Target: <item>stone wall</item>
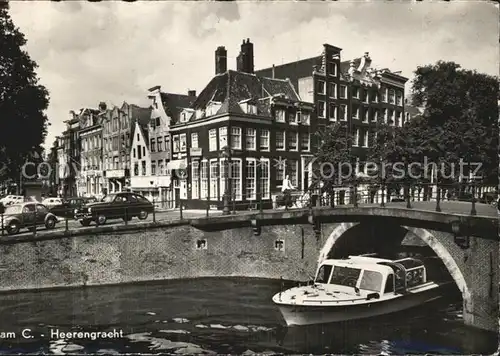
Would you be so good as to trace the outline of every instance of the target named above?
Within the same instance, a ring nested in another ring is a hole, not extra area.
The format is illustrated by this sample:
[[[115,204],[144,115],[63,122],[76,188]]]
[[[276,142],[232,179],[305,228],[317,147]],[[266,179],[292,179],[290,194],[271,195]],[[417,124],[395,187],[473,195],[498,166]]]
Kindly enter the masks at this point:
[[[13,290],[111,284],[155,280],[216,276],[237,276],[302,280],[306,280],[315,273],[318,252],[322,242],[317,240],[310,226],[306,225],[272,226],[262,228],[261,236],[254,236],[252,228],[231,229],[219,232],[204,232],[188,225],[133,231],[119,231],[83,236],[63,237],[51,240],[23,242],[0,246],[0,291]],[[283,250],[276,250],[276,240],[283,240]],[[201,247],[203,239],[206,243],[206,250]]]

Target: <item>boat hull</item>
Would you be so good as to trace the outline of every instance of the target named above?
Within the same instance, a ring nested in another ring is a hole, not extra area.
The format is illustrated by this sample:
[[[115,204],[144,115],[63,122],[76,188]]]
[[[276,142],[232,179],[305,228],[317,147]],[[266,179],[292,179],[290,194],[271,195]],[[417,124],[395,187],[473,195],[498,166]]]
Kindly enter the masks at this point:
[[[356,305],[348,306],[344,305],[334,306],[311,306],[282,304],[278,304],[279,309],[285,320],[287,326],[320,324],[362,319],[393,313],[398,312],[418,306],[441,298],[438,290],[441,288],[437,287],[428,290],[416,293],[410,293],[393,299],[385,300],[373,300],[373,302],[360,305]]]

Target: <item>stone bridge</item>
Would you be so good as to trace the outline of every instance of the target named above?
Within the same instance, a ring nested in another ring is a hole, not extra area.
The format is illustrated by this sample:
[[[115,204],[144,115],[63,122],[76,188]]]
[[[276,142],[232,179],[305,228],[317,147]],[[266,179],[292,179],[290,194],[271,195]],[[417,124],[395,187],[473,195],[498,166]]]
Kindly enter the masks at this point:
[[[389,253],[397,250],[404,238],[418,238],[431,248],[443,262],[462,294],[464,320],[466,324],[488,330],[498,330],[499,288],[498,290],[499,254],[498,220],[496,208],[481,204],[478,213],[485,215],[469,215],[470,204],[450,203],[446,212],[435,212],[433,203],[421,204],[420,209],[407,209],[403,204],[381,207],[375,205],[354,207],[350,206],[340,206],[333,208],[318,208],[288,211],[267,211],[201,219],[194,219],[190,221],[193,226],[206,231],[212,231],[252,226],[255,235],[266,233],[271,225],[310,225],[318,243],[318,263],[329,257],[337,258],[346,257],[350,254],[358,254],[370,252]],[[282,237],[284,241],[296,238],[292,233]]]

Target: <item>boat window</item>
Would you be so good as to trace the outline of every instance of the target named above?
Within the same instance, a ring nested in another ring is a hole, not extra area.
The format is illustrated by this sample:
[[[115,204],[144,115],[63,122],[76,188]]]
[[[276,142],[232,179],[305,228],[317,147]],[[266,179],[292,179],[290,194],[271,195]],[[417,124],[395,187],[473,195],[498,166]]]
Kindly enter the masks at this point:
[[[406,279],[407,287],[412,287],[423,283],[423,267],[412,271],[408,271],[406,274]]]
[[[365,290],[380,292],[382,285],[382,283],[383,277],[381,273],[376,271],[364,270],[363,273],[360,284],[359,288]]]
[[[322,265],[319,270],[315,281],[317,283],[328,283],[328,280],[331,273],[332,267],[331,265]]]
[[[355,287],[358,279],[361,272],[361,269],[346,267],[335,266],[333,270],[331,279],[330,284],[334,284],[346,286],[351,287]]]
[[[387,278],[385,287],[384,292],[385,293],[389,293],[394,292],[394,276],[393,274],[389,274]]]

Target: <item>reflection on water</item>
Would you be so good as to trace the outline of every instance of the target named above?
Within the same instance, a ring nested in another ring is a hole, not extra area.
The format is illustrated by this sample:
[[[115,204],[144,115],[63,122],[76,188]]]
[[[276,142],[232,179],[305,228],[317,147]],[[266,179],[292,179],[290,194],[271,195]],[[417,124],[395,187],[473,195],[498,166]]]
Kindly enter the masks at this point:
[[[0,354],[35,352],[57,354],[79,353],[96,354],[141,353],[212,354],[291,353],[395,354],[416,353],[451,354],[491,353],[497,348],[496,336],[466,327],[462,323],[460,295],[451,294],[437,302],[408,311],[380,318],[325,325],[286,328],[278,309],[271,303],[271,296],[280,290],[280,281],[231,278],[227,279],[201,279],[106,287],[99,287],[0,295],[0,331],[16,331],[18,338],[0,340]],[[55,329],[62,332],[79,331],[89,332],[123,330],[123,339],[77,339],[50,337]],[[20,332],[29,327],[33,339],[22,339]]]

